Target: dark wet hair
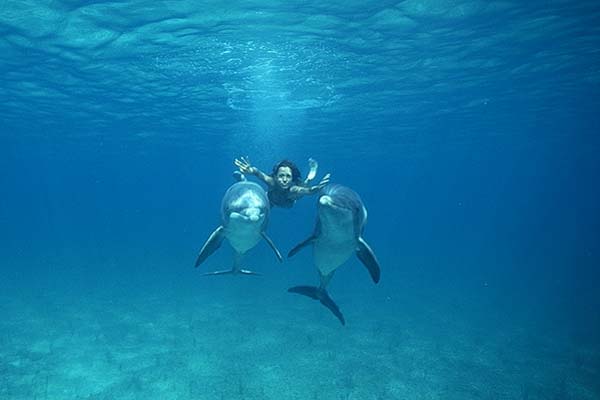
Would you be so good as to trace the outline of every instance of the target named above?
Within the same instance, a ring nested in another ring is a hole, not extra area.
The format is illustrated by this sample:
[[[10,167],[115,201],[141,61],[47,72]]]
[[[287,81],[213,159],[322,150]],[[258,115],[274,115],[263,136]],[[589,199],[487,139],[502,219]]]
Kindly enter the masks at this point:
[[[292,182],[297,183],[301,182],[301,174],[299,169],[292,161],[285,159],[274,165],[272,172],[272,177],[275,177],[279,168],[284,167],[289,167],[291,171],[292,175]]]

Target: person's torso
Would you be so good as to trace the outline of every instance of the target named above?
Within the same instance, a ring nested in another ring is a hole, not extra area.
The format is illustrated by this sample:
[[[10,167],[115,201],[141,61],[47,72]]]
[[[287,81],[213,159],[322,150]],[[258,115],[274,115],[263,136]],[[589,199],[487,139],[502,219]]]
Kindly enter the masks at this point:
[[[295,203],[297,199],[301,197],[299,194],[291,192],[289,189],[283,190],[278,188],[274,188],[268,191],[268,197],[272,206],[275,206],[285,208],[292,208]]]

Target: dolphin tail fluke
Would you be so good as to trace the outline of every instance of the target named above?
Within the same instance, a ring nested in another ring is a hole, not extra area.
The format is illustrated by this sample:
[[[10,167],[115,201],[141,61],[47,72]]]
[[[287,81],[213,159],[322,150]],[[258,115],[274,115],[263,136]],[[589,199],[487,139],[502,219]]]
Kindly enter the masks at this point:
[[[325,290],[322,290],[322,296],[320,299],[321,304],[322,304],[326,307],[338,318],[342,325],[345,325],[345,319],[338,306],[337,305],[331,298]]]
[[[230,274],[255,275],[261,275],[260,273],[253,271],[245,269],[240,269],[238,270],[234,269],[231,269],[227,270],[215,271],[202,274],[202,276],[208,276],[225,275]]]
[[[331,298],[325,289],[320,288],[311,286],[297,286],[288,289],[288,292],[300,294],[311,298],[317,300],[331,311],[338,319],[342,325],[345,325],[345,319],[339,308],[335,302]]]
[[[224,232],[224,226],[219,226],[210,236],[205,243],[200,251],[195,264],[195,267],[197,267],[203,262],[220,247],[225,237]]]
[[[316,300],[320,299],[319,295],[320,289],[316,287],[310,286],[296,286],[288,289],[288,292],[293,293],[301,294]]]
[[[256,275],[258,276],[263,275],[257,272],[245,269],[241,269],[236,272],[238,273],[246,275]]]
[[[373,251],[363,238],[359,236],[358,241],[358,247],[356,252],[358,257],[365,267],[366,267],[370,274],[374,283],[378,283],[380,279],[380,273],[381,275],[379,264],[375,255]]]
[[[227,270],[223,270],[210,272],[204,273],[203,272],[202,276],[214,276],[218,275],[235,274],[236,272],[235,270],[231,269]]]
[[[230,274],[237,275],[235,274],[250,275],[261,275],[260,273],[246,269],[242,268],[241,265],[243,254],[241,253],[235,252],[234,255],[233,265],[231,269],[209,272],[202,275],[206,276],[223,275]]]
[[[310,237],[306,239],[302,242],[297,245],[291,250],[290,250],[288,254],[288,258],[292,257],[294,255],[300,251],[303,248],[308,245],[312,243],[317,238],[313,235],[310,236]]]
[[[283,258],[280,252],[277,248],[274,243],[270,238],[271,237],[267,236],[265,232],[261,232],[261,235],[271,248],[274,252],[278,260],[281,262],[283,261]]]

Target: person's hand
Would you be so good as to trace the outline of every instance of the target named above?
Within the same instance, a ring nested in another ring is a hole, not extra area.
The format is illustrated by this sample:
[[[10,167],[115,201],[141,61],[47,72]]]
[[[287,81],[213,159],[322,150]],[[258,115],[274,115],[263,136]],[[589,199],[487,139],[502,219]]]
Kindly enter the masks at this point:
[[[239,169],[241,173],[254,174],[256,170],[256,168],[251,166],[251,164],[248,157],[240,157],[240,159],[235,158],[234,163]]]
[[[328,172],[321,180],[318,185],[315,186],[315,188],[319,190],[323,188],[328,184],[329,184],[330,179],[330,175]]]

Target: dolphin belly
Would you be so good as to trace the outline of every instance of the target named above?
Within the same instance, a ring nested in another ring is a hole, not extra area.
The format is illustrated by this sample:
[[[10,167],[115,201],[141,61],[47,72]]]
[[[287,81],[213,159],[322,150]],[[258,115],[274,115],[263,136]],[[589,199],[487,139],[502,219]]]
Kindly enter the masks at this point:
[[[322,275],[328,275],[348,260],[353,254],[356,248],[356,238],[354,232],[353,218],[351,213],[339,214],[333,218],[325,212],[321,211],[319,215],[321,222],[321,232],[314,244],[314,259],[316,267]]]
[[[261,232],[262,220],[253,221],[234,218],[231,218],[225,229],[225,235],[231,245],[237,252],[242,254],[253,248],[262,239]]]
[[[343,241],[335,241],[329,240],[325,237],[322,237],[314,243],[314,262],[319,272],[323,275],[328,275],[348,260],[354,253],[356,247],[354,239]]]

